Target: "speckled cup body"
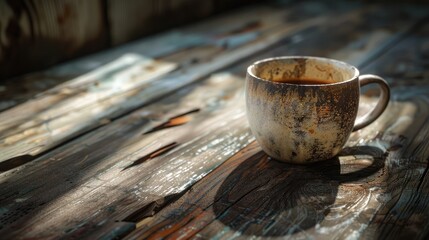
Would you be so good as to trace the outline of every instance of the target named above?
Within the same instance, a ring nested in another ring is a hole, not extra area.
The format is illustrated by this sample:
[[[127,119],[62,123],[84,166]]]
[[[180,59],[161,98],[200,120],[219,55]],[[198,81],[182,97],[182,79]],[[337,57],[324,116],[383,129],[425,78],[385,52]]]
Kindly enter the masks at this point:
[[[311,57],[283,57],[263,60],[255,63],[248,68],[245,87],[247,115],[251,129],[262,149],[273,158],[285,162],[302,164],[325,160],[333,157],[342,149],[353,129],[358,110],[360,90],[359,81],[359,73],[356,68],[348,64],[330,59]],[[335,82],[330,84],[309,85],[274,82],[280,79],[310,79],[329,80]]]

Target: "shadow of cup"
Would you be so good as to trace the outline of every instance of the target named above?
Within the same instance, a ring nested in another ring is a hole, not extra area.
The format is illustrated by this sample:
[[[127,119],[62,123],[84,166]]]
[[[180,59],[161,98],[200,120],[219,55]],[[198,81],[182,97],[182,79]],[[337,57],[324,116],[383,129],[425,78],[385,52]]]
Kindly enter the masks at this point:
[[[367,180],[384,167],[385,154],[379,148],[367,146],[344,148],[337,157],[323,162],[317,162],[311,165],[293,165],[271,160],[262,150],[249,158],[237,167],[225,180],[217,192],[214,205],[214,211],[217,219],[226,226],[244,235],[269,236],[281,236],[294,234],[313,227],[322,221],[330,211],[337,197],[339,186],[343,183]]]

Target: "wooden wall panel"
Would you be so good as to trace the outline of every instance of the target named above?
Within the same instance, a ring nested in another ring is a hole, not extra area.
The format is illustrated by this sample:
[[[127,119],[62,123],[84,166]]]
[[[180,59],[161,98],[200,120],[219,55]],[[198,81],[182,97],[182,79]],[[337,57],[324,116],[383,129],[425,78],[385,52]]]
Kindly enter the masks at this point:
[[[44,1],[16,0],[10,1],[0,0],[0,79],[26,72],[42,68],[73,57],[103,49],[107,46],[107,30],[105,24],[104,9],[102,0],[48,0]]]

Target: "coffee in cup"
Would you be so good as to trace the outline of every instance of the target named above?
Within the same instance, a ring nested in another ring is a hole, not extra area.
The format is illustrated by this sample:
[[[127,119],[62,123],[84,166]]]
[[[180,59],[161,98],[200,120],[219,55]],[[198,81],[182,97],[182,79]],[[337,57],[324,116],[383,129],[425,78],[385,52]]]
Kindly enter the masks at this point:
[[[325,160],[333,157],[340,152],[352,132],[368,125],[380,116],[387,106],[390,96],[390,90],[385,80],[378,76],[372,75],[359,75],[358,69],[346,63],[331,59],[316,57],[296,56],[265,59],[257,62],[248,67],[245,88],[247,117],[253,134],[263,150],[273,158],[285,162],[303,164]],[[380,99],[375,108],[369,114],[356,121],[357,113],[359,105],[360,87],[374,82],[379,85],[381,89]]]

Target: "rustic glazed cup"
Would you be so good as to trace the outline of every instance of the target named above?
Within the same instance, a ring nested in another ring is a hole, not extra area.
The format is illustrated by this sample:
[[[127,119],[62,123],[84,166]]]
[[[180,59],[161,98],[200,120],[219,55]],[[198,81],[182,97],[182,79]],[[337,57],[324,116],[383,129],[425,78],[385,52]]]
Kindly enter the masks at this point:
[[[358,69],[346,63],[335,60],[325,58],[301,56],[291,56],[266,59],[257,62],[248,67],[245,88],[247,117],[252,131],[263,150],[273,158],[285,162],[303,164],[330,159],[336,155],[343,147],[352,132],[368,125],[380,116],[387,106],[390,96],[390,90],[385,80],[375,75],[359,75]],[[377,83],[381,89],[381,95],[375,108],[367,115],[356,121],[357,113],[359,105],[360,87],[371,83]],[[332,82],[325,84],[308,84],[277,82],[286,79],[314,79],[325,82]]]

